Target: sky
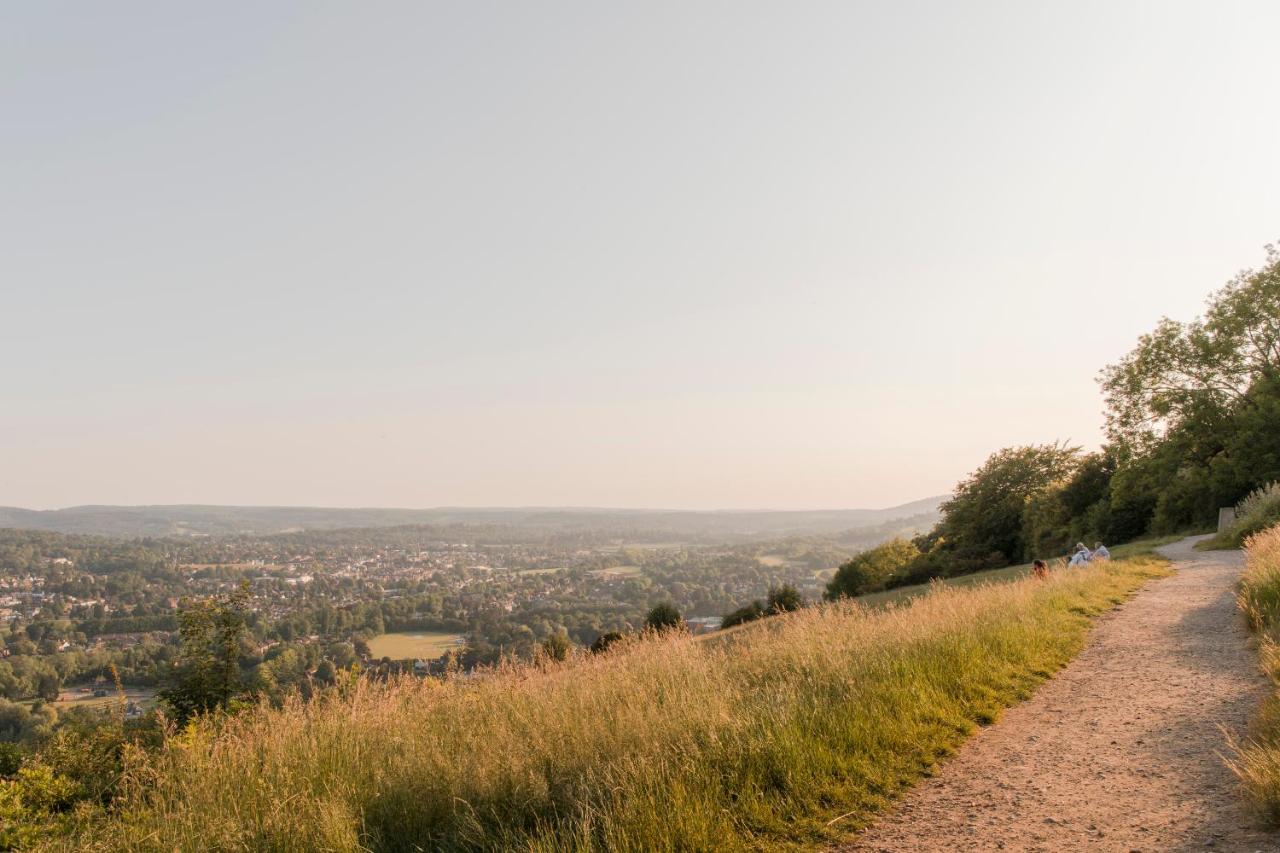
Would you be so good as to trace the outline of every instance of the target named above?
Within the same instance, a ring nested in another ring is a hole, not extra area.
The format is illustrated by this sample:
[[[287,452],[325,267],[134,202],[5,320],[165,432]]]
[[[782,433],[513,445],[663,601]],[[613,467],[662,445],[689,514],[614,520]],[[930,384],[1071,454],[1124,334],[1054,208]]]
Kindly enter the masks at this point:
[[[373,506],[510,505],[706,508],[880,507],[945,492],[998,447],[1061,440],[1096,447],[1104,420],[1095,376],[1165,315],[1190,320],[1209,295],[1280,237],[1279,3],[1267,2],[975,2],[309,3],[11,3],[0,6],[0,505],[48,508],[91,503]]]

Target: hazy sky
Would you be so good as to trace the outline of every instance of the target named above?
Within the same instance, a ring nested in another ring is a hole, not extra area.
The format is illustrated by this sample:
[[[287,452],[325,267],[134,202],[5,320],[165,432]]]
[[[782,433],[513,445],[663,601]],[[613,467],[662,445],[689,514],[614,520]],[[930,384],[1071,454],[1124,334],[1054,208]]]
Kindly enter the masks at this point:
[[[1164,315],[1190,319],[1208,294],[1280,236],[1279,4],[1274,2],[644,3],[56,3],[0,6],[0,504],[42,508],[84,503],[227,503],[390,506],[567,504],[704,508],[882,506],[945,491],[996,447],[1061,438],[1095,446],[1103,418],[1094,374]]]

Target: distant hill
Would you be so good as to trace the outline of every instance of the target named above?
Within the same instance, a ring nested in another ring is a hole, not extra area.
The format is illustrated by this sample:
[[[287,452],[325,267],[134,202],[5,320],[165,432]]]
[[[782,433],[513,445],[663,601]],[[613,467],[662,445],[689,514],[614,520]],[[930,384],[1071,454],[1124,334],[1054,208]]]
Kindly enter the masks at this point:
[[[0,506],[0,528],[6,527],[116,536],[210,536],[411,525],[484,524],[546,529],[639,529],[671,533],[673,539],[717,537],[750,538],[834,533],[880,525],[900,519],[935,516],[944,497],[938,496],[884,509],[776,511],[701,511],[582,508],[448,508],[419,509],[276,507],[185,505],[127,506],[92,505],[41,511]]]

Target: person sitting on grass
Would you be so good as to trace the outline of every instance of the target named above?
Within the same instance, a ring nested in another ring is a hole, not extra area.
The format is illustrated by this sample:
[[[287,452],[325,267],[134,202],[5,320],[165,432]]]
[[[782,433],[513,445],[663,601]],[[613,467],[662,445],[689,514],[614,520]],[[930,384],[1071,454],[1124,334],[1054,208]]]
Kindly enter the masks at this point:
[[[1097,542],[1092,555],[1093,558],[1100,559],[1109,560],[1111,556],[1110,552],[1102,542]]]
[[[1033,576],[1038,579],[1043,580],[1047,580],[1049,576],[1049,570],[1046,562],[1040,558],[1033,561]]]
[[[1067,567],[1073,568],[1085,565],[1090,561],[1092,555],[1088,548],[1082,543],[1077,543],[1076,550]]]

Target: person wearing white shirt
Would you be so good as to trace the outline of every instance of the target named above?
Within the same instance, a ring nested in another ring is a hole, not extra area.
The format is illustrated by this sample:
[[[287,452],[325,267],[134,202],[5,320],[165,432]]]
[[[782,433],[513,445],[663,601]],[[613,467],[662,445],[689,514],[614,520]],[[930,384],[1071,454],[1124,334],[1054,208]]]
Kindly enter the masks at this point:
[[[1097,542],[1092,555],[1095,558],[1105,559],[1109,560],[1111,556],[1110,552],[1103,543]]]
[[[1068,564],[1069,568],[1079,567],[1087,564],[1090,560],[1092,555],[1088,548],[1082,543],[1077,543],[1076,551]]]

